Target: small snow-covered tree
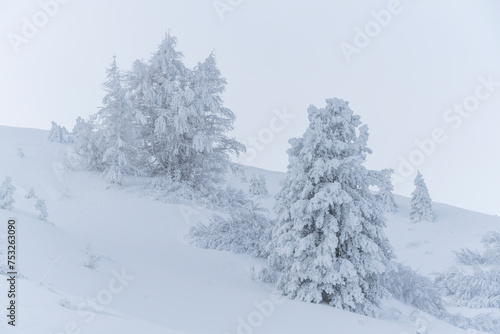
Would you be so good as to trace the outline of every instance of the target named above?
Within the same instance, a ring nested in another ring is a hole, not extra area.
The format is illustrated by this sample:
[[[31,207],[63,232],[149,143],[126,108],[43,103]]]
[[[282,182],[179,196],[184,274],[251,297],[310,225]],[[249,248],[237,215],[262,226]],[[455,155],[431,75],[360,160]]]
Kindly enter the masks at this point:
[[[80,162],[85,169],[93,171],[103,171],[105,167],[103,162],[104,150],[103,152],[104,142],[104,138],[102,131],[98,131],[96,123],[97,123],[97,115],[93,115],[86,121],[79,117],[76,122],[73,132],[74,150],[79,156],[81,161]]]
[[[132,109],[122,85],[120,72],[116,63],[116,56],[107,71],[107,76],[104,86],[106,94],[103,100],[103,108],[98,112],[97,116],[100,121],[99,131],[102,131],[103,141],[101,149],[104,152],[102,160],[104,167],[104,176],[107,181],[121,185],[123,175],[137,175],[141,173],[136,164],[138,154],[138,150],[135,145],[136,139],[136,130],[135,118]]]
[[[35,198],[36,197],[33,187],[30,187],[27,194],[25,196],[26,200],[27,199]]]
[[[251,196],[267,195],[269,193],[268,192],[264,175],[259,175],[259,178],[257,178],[254,173],[250,181],[249,192]]]
[[[417,223],[421,221],[426,221],[430,222],[434,221],[435,217],[432,207],[432,202],[424,179],[421,173],[419,171],[414,181],[415,186],[415,190],[412,192],[411,197],[410,222],[413,223]]]
[[[40,199],[39,198],[35,204],[35,208],[39,213],[38,218],[41,220],[47,220],[48,216],[47,209],[45,201],[46,200]]]
[[[256,257],[268,257],[267,245],[270,240],[273,223],[267,216],[264,209],[253,205],[253,202],[250,207],[233,210],[228,216],[224,215],[213,215],[210,219],[208,226],[200,224],[191,228],[190,234],[196,246],[203,248],[231,251],[235,253],[246,253]]]
[[[336,307],[367,315],[377,315],[379,302],[385,291],[379,283],[379,276],[390,268],[390,260],[393,256],[392,249],[383,231],[385,224],[382,208],[369,188],[371,182],[369,174],[363,164],[367,154],[372,152],[367,146],[368,130],[366,125],[361,126],[360,117],[354,114],[345,101],[335,98],[326,100],[327,106],[321,109],[311,106],[308,110],[309,126],[302,137],[290,140],[288,171],[281,190],[277,197],[276,209],[279,220],[273,232],[271,247],[270,264],[281,273],[276,287],[288,297],[310,302],[325,302]]]
[[[68,132],[65,127],[63,127],[59,126],[56,122],[52,121],[51,124],[51,128],[49,132],[48,141],[51,142],[61,143],[65,143],[67,142],[67,138]]]
[[[86,259],[84,264],[86,268],[92,269],[92,270],[97,268],[101,262],[102,256],[101,254],[96,253],[93,251],[91,243],[89,242],[86,247],[86,252],[85,250],[86,255]]]
[[[12,177],[7,176],[4,180],[0,188],[0,209],[5,209],[10,210],[14,209],[12,205],[15,201],[13,197],[14,192],[16,188],[11,184],[12,179],[10,178]]]
[[[17,153],[18,157],[22,159],[23,158],[25,157],[24,153],[21,148],[17,148]]]
[[[391,176],[395,171],[391,169],[384,169],[380,171],[369,171],[373,179],[373,183],[378,189],[376,197],[380,202],[386,212],[390,212],[394,213],[398,211],[398,206],[394,198],[393,193],[394,187],[391,181]]]
[[[268,191],[266,183],[266,179],[265,179],[264,175],[261,174],[259,177],[260,193],[263,195],[267,195],[268,193]]]
[[[251,196],[255,196],[259,195],[259,190],[258,179],[257,179],[255,174],[252,174],[250,181],[249,190],[248,188],[249,193]]]

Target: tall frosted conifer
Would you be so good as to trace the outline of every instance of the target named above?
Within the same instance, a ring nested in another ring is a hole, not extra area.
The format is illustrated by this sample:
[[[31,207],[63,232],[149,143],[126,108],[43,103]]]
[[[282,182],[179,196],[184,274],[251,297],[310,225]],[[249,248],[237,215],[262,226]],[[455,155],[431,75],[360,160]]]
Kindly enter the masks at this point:
[[[290,140],[288,172],[277,198],[276,210],[280,218],[272,236],[270,262],[281,274],[276,286],[282,293],[290,298],[316,303],[325,302],[335,307],[367,315],[376,315],[384,289],[378,284],[378,276],[387,271],[392,256],[392,249],[383,231],[385,224],[382,208],[369,189],[371,180],[368,172],[363,165],[367,153],[372,153],[367,147],[368,130],[366,125],[361,126],[360,117],[353,114],[345,101],[335,98],[326,100],[326,107],[319,109],[313,106],[308,109],[309,126],[302,137]]]

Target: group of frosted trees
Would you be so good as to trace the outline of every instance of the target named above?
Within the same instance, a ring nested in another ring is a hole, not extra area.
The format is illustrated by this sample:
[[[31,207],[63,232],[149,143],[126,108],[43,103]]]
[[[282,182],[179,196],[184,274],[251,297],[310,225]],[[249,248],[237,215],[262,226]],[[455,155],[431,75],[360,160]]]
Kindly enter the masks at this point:
[[[136,60],[131,69],[123,74],[119,69],[115,58],[107,70],[103,87],[105,91],[102,108],[87,120],[79,118],[72,133],[72,138],[76,151],[83,159],[86,169],[102,172],[107,181],[120,184],[124,175],[161,175],[199,189],[220,183],[231,166],[230,155],[239,153],[245,150],[243,145],[226,134],[232,130],[235,117],[232,111],[224,107],[221,95],[225,89],[226,81],[222,78],[213,53],[192,69],[186,68],[182,61],[182,54],[175,49],[177,39],[168,33],[148,62]],[[51,137],[60,138],[63,134],[56,130]]]
[[[384,234],[385,221],[384,211],[395,212],[397,207],[392,194],[393,187],[390,180],[393,170],[371,171],[364,167],[365,157],[372,151],[367,147],[368,127],[361,124],[360,117],[353,114],[346,101],[334,98],[328,100],[325,109],[312,106],[308,109],[309,126],[302,137],[290,139],[288,171],[281,190],[277,196],[276,211],[279,219],[271,234],[269,262],[278,273],[277,287],[283,294],[295,299],[311,302],[325,302],[336,307],[368,315],[375,315],[385,288],[380,283],[380,277],[393,270],[393,250]],[[430,221],[434,219],[429,194],[422,176],[419,172],[415,181],[416,188],[412,195],[410,218],[413,223],[425,220]],[[378,192],[372,192],[370,186],[377,186]]]
[[[368,129],[352,111],[345,100],[328,98],[326,108],[308,108],[309,126],[302,137],[290,139],[288,171],[281,190],[276,198],[277,223],[269,226],[268,242],[258,242],[268,246],[258,254],[266,254],[273,270],[279,274],[276,280],[277,288],[287,297],[312,302],[325,302],[333,306],[363,314],[375,315],[384,291],[378,279],[392,268],[393,251],[384,233],[384,211],[395,211],[397,206],[392,196],[393,187],[390,181],[392,170],[370,171],[364,167],[366,155],[372,152],[367,146]],[[182,62],[182,54],[175,49],[176,39],[168,34],[147,63],[137,60],[129,71],[123,73],[118,69],[115,58],[108,69],[104,85],[105,95],[102,109],[87,120],[78,119],[71,138],[87,169],[102,172],[107,180],[120,184],[124,175],[161,175],[202,190],[221,182],[230,166],[230,154],[237,154],[245,148],[226,134],[232,130],[235,117],[231,111],[223,106],[221,96],[226,83],[221,77],[213,53],[193,69],[186,68]],[[213,221],[209,229],[199,229],[196,235],[200,244],[204,234],[210,236],[208,246],[228,248],[227,242],[215,242],[214,235],[224,232],[230,243],[242,241],[248,232],[241,229],[247,218],[241,219],[223,219]],[[411,222],[433,219],[428,193],[420,173],[416,180],[416,188],[412,196]],[[252,177],[249,192],[253,195],[265,195],[265,179]],[[52,141],[65,141],[65,131],[53,124]],[[237,238],[229,239],[231,227],[240,233]],[[241,251],[260,245],[244,245]],[[269,224],[254,224],[259,229]],[[372,185],[378,187],[377,193],[371,190]]]
[[[377,315],[380,301],[385,292],[381,277],[394,276],[393,250],[384,234],[385,220],[384,212],[394,212],[398,209],[392,194],[393,187],[390,179],[393,171],[388,169],[379,171],[367,170],[364,166],[366,155],[372,152],[367,146],[368,129],[352,111],[346,101],[334,98],[328,100],[325,109],[312,106],[308,109],[309,126],[302,137],[290,139],[288,171],[276,199],[277,222],[270,224],[251,224],[255,219],[242,220],[233,218],[213,220],[208,227],[195,228],[191,234],[197,245],[208,248],[224,249],[253,254],[258,253],[269,260],[270,267],[256,275],[264,281],[275,282],[277,289],[290,298],[311,302],[324,302],[336,307],[371,316]],[[412,199],[412,221],[429,220],[430,199],[422,178],[419,173]],[[253,195],[260,195],[264,181],[254,175],[250,182],[249,192]],[[257,239],[249,241],[252,231],[268,240]],[[262,226],[269,226],[270,233],[262,232]]]

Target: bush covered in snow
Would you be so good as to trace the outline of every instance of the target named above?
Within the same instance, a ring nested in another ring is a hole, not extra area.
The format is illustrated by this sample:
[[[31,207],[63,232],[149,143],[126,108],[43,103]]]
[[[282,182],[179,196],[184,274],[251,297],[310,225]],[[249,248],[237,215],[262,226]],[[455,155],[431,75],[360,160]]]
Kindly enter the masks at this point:
[[[242,191],[229,186],[224,187],[215,185],[210,187],[195,189],[191,186],[185,183],[177,181],[167,177],[156,178],[147,185],[143,191],[145,195],[151,196],[156,200],[166,203],[192,205],[204,207],[218,211],[228,213],[243,209],[253,204],[252,200]]]
[[[93,251],[91,243],[88,243],[86,249],[85,254],[86,252],[86,259],[84,264],[86,268],[92,269],[92,270],[97,268],[103,256]]]
[[[434,284],[432,280],[420,274],[411,268],[400,263],[395,263],[393,268],[394,269],[380,276],[381,285],[396,299],[407,305],[413,306],[434,316],[441,316],[445,310],[443,302],[440,296],[440,291]]]
[[[444,302],[441,297],[441,284],[434,282],[411,268],[400,263],[395,263],[393,270],[386,273],[380,277],[381,285],[396,299],[407,305],[414,307],[448,323],[463,329],[472,329],[494,333],[500,333],[500,319],[494,317],[489,314],[481,314],[471,318],[458,314],[452,314],[447,311]],[[414,319],[415,326],[419,323]],[[464,287],[468,282],[464,282]],[[465,307],[470,305],[461,305]],[[426,326],[419,326],[423,328]]]
[[[484,333],[500,334],[500,319],[494,317],[490,314],[479,314],[471,318],[469,318],[459,314],[451,314],[447,313],[442,319],[450,324],[463,329],[468,330],[472,329],[480,331]],[[474,331],[471,331],[467,333],[474,333]]]
[[[449,269],[444,273],[437,275],[436,280],[436,284],[443,290],[445,294],[451,297],[456,306],[462,306],[472,308],[485,308],[487,307],[500,308],[500,268],[496,267],[492,268],[484,269],[478,266],[468,268],[461,266],[456,266]]]
[[[468,249],[463,249],[456,253],[458,265],[452,267],[445,272],[437,275],[435,279],[436,285],[441,288],[445,295],[450,296],[457,306],[463,306],[473,308],[485,308],[487,307],[500,308],[500,233],[496,232],[489,232],[482,238],[482,242],[486,250],[483,252],[475,251]]]
[[[236,253],[246,253],[256,257],[267,257],[268,253],[266,247],[270,240],[273,223],[267,216],[264,210],[256,207],[249,207],[242,210],[236,210],[227,215],[213,215],[210,220],[207,226],[201,224],[191,228],[190,235],[193,239],[193,243],[198,247],[205,248],[230,251]]]

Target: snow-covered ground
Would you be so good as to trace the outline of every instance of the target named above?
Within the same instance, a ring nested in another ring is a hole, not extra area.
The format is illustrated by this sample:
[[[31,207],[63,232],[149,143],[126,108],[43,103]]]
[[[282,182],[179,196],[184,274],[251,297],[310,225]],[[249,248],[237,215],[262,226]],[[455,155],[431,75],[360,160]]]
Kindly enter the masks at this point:
[[[47,142],[47,131],[0,126],[0,180],[9,175],[16,189],[14,211],[0,210],[0,249],[2,253],[0,267],[5,264],[7,219],[14,216],[18,222],[18,270],[24,277],[18,281],[18,323],[16,327],[7,326],[5,314],[1,316],[0,333],[36,334],[41,333],[219,333],[368,333],[414,333],[416,327],[410,315],[415,310],[394,300],[384,301],[381,318],[375,319],[351,313],[320,304],[312,304],[284,299],[274,294],[272,286],[252,281],[251,268],[266,265],[263,260],[244,255],[194,248],[186,237],[189,228],[200,222],[206,222],[211,214],[209,210],[191,206],[161,203],[142,193],[145,181],[135,178],[126,179],[122,187],[110,186],[98,175],[86,172],[69,171],[64,167],[68,146]],[[400,212],[388,215],[386,232],[394,248],[399,260],[427,275],[446,269],[454,263],[454,251],[464,247],[481,249],[481,236],[487,231],[500,230],[500,218],[436,203],[434,207],[439,218],[433,223],[410,224],[408,220],[409,199],[397,196]],[[247,180],[254,174],[265,176],[270,194],[260,200],[265,207],[270,208],[284,174],[246,167]],[[421,317],[428,323],[428,333],[468,333],[422,313]],[[40,220],[34,206],[36,199],[24,198],[31,186],[37,197],[47,200],[48,222]],[[0,281],[0,309],[6,314],[7,279],[3,275]],[[89,256],[87,248],[91,243],[92,254],[102,257],[94,270],[86,266]],[[246,190],[249,183],[234,179],[231,185]],[[24,152],[24,159],[18,156],[18,147]]]

